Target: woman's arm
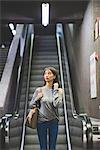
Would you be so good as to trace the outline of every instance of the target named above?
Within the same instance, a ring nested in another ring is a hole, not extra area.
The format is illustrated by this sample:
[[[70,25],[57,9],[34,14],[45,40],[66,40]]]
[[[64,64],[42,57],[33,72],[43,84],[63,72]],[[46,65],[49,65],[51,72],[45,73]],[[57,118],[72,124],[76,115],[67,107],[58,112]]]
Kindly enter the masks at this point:
[[[43,95],[42,92],[41,88],[37,88],[35,91],[29,104],[29,107],[30,109],[36,107],[37,103],[37,101],[41,99]]]

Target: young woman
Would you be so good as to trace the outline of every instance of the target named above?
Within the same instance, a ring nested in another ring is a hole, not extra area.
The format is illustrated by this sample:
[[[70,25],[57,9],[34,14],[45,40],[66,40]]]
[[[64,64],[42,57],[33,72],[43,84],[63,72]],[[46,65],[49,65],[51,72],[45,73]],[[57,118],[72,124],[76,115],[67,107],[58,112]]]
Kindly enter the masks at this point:
[[[59,105],[62,101],[62,96],[63,90],[60,88],[59,87],[58,75],[56,69],[52,67],[47,67],[49,68],[45,68],[44,73],[44,86],[42,87],[37,88],[33,95],[32,99],[30,103],[30,108],[33,108],[37,106],[38,104],[39,109],[38,122],[37,131],[40,144],[40,150],[47,150],[47,133],[49,133],[49,150],[56,150],[56,143],[58,131],[58,123],[59,119],[58,108]]]

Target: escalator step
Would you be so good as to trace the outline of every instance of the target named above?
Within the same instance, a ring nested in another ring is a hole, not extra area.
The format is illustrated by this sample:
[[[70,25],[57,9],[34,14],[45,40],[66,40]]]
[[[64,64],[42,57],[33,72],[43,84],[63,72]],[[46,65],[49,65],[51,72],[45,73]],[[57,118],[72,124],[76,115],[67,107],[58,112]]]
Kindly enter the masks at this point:
[[[36,150],[40,150],[40,149],[39,145],[34,145],[36,144],[32,145],[25,145],[25,146],[24,150],[34,150],[32,149]],[[56,149],[57,150],[67,150],[67,146],[62,144],[57,144]]]
[[[39,144],[37,133],[35,136],[35,134],[33,135],[26,135],[25,138],[25,143],[27,144],[31,144],[29,145],[34,144]],[[57,144],[65,144],[66,142],[66,136],[64,135],[58,135],[57,140]]]

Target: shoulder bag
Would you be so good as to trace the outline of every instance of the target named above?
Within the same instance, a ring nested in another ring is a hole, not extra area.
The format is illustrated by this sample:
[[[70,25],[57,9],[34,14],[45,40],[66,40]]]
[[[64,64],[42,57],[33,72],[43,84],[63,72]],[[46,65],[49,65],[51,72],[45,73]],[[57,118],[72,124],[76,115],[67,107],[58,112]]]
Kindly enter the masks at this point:
[[[27,126],[33,129],[37,128],[37,124],[38,114],[38,108],[37,107],[32,109],[31,109],[28,114],[25,121],[26,126]],[[29,116],[30,116],[30,117],[29,118]]]

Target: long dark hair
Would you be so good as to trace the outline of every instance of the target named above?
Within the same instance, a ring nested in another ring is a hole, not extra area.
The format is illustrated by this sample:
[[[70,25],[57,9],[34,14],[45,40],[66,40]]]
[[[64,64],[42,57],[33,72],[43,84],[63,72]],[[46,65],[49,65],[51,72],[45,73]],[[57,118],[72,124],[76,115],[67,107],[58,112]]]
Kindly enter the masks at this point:
[[[43,75],[44,75],[46,70],[50,70],[53,74],[55,76],[56,76],[54,80],[53,79],[53,84],[56,83],[58,83],[59,85],[58,74],[57,70],[53,67],[46,67],[44,70]],[[44,79],[44,81],[44,86],[46,83]]]

